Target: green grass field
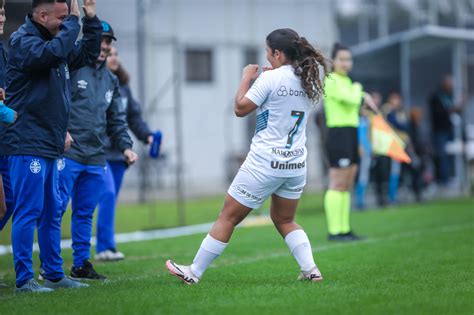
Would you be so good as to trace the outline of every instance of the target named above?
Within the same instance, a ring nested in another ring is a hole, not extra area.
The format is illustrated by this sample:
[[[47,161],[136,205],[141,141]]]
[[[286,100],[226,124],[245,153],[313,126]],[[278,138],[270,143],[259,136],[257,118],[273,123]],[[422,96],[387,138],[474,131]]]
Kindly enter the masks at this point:
[[[168,274],[164,267],[165,259],[172,258],[181,263],[190,263],[205,234],[145,242],[121,244],[120,248],[128,257],[122,262],[96,264],[96,269],[109,277],[110,281],[103,283],[93,283],[89,289],[56,291],[50,294],[17,295],[13,294],[14,276],[11,256],[0,256],[0,278],[11,287],[0,291],[0,314],[264,314],[474,314],[474,199],[432,202],[422,205],[411,205],[380,211],[370,211],[353,214],[353,225],[356,231],[369,237],[366,241],[354,243],[329,243],[326,239],[325,221],[320,208],[320,196],[306,196],[302,198],[301,211],[298,220],[310,237],[318,265],[325,277],[322,283],[301,283],[296,281],[298,269],[284,242],[271,226],[244,228],[237,230],[231,243],[198,285],[191,287],[186,286]],[[218,209],[207,209],[214,201],[196,206],[195,221],[210,220],[216,216]],[[71,267],[71,250],[63,252],[66,270]]]

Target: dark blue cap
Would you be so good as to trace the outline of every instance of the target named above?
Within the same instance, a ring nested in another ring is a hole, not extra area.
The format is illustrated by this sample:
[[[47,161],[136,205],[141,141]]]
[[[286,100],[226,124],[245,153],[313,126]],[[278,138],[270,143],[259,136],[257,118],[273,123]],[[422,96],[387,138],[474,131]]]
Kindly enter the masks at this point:
[[[109,37],[116,41],[117,40],[115,36],[114,37],[114,32],[112,28],[109,23],[105,22],[106,21],[101,21],[102,27],[102,37]]]

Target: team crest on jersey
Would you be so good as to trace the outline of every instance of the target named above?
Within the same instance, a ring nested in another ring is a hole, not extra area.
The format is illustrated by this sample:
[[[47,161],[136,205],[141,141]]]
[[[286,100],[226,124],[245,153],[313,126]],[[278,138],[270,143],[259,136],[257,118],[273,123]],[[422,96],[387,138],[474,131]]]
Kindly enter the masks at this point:
[[[108,90],[105,95],[105,97],[107,104],[110,104],[112,100],[113,95],[113,91],[112,90]]]
[[[77,80],[77,85],[79,89],[86,89],[88,85],[88,82],[84,80],[79,80],[78,82]]]
[[[34,174],[38,174],[41,170],[41,164],[39,160],[37,159],[33,159],[30,164],[30,171]]]
[[[60,158],[62,159],[58,159],[57,162],[57,167],[58,171],[60,171],[64,170],[64,169],[66,165],[66,163],[65,158]]]

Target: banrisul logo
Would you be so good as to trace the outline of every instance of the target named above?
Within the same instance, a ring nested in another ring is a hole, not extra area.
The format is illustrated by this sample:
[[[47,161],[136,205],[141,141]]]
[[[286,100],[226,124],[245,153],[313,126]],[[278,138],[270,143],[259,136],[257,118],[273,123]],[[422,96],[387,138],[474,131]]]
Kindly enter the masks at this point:
[[[41,164],[39,160],[37,159],[33,159],[30,164],[30,171],[34,174],[38,174],[41,170]]]
[[[284,97],[288,96],[288,92],[286,87],[283,84],[277,91],[277,95],[280,96]]]
[[[281,97],[293,96],[300,97],[307,97],[307,93],[302,90],[298,90],[290,88],[288,89],[286,86],[282,85],[281,85],[277,91],[277,95]]]

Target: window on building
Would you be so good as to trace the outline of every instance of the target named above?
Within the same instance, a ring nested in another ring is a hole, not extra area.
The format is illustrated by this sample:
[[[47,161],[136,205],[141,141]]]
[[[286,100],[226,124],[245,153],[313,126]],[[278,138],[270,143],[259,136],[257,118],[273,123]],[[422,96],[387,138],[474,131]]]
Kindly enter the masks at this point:
[[[244,65],[242,66],[245,66],[249,64],[259,64],[259,51],[257,48],[253,47],[246,47],[243,52],[243,61]],[[255,111],[246,117],[246,147],[247,149],[250,145],[252,137],[253,138],[255,131],[256,120],[256,116]]]
[[[258,57],[259,53],[257,49],[253,47],[246,47],[244,51],[244,66],[248,65],[249,64],[258,64]]]
[[[213,81],[213,53],[211,49],[186,49],[186,81],[192,83],[204,83]]]

